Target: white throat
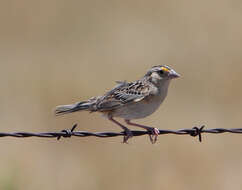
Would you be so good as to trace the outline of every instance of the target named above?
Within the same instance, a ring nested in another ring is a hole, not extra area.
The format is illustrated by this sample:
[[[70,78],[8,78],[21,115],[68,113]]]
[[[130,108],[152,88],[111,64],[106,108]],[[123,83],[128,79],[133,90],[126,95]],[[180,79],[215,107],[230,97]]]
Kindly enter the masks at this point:
[[[165,96],[162,98],[165,98],[167,94],[169,85],[171,80],[160,80],[156,85],[159,91],[159,93],[163,96]]]

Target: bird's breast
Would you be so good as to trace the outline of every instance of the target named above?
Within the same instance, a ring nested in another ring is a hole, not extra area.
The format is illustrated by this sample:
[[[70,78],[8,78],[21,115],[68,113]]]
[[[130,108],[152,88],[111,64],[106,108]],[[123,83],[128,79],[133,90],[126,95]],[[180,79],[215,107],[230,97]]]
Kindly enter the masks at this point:
[[[146,117],[150,115],[156,111],[164,100],[165,96],[164,95],[162,96],[149,97],[144,99],[139,102],[136,102],[125,105],[113,111],[112,115],[115,117],[118,117],[126,119],[137,119]]]

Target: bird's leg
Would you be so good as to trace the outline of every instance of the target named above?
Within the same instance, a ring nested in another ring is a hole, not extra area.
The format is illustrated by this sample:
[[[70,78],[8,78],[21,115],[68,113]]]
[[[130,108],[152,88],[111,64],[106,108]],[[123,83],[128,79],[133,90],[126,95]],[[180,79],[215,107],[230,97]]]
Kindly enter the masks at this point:
[[[124,138],[123,139],[123,143],[127,143],[128,139],[132,137],[133,135],[131,131],[129,130],[131,129],[129,129],[117,121],[112,118],[113,117],[108,117],[109,120],[113,122],[119,126],[124,130],[125,134]]]
[[[150,135],[149,133],[150,140],[153,145],[157,140],[157,138],[160,133],[158,129],[156,128],[154,128],[138,124],[134,123],[129,120],[125,120],[125,122],[129,125],[140,127],[147,130],[147,131],[151,133]]]

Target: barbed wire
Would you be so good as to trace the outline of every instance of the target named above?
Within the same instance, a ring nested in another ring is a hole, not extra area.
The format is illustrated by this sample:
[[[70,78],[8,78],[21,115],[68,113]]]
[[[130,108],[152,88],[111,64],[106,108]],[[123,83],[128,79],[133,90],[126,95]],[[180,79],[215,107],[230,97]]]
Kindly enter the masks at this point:
[[[87,137],[91,136],[103,138],[113,137],[126,135],[125,131],[121,132],[98,132],[78,131],[73,131],[76,129],[77,125],[76,123],[71,129],[66,129],[59,132],[44,132],[40,133],[24,132],[16,132],[10,133],[4,132],[0,132],[0,137],[13,137],[22,138],[31,137],[52,138],[57,138],[58,141],[61,137],[68,138],[69,138],[73,136],[80,137]],[[204,129],[204,125],[200,127],[194,127],[191,129],[170,130],[163,130],[159,129],[160,134],[159,135],[171,134],[178,135],[189,135],[193,137],[198,137],[200,142],[202,142],[202,133],[220,134],[223,133],[242,133],[242,128],[227,129],[221,128],[208,129]],[[133,136],[137,136],[148,135],[151,133],[147,131],[143,131],[131,130]]]

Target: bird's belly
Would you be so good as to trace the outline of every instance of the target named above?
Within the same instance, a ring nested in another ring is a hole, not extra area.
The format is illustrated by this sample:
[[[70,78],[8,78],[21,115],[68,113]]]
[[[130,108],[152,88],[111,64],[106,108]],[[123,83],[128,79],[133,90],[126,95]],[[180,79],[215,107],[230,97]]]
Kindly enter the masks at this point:
[[[115,110],[114,111],[112,114],[114,117],[118,117],[126,119],[137,119],[146,117],[150,115],[157,110],[162,102],[161,100],[159,101],[154,101],[150,102],[142,101],[126,105]]]

